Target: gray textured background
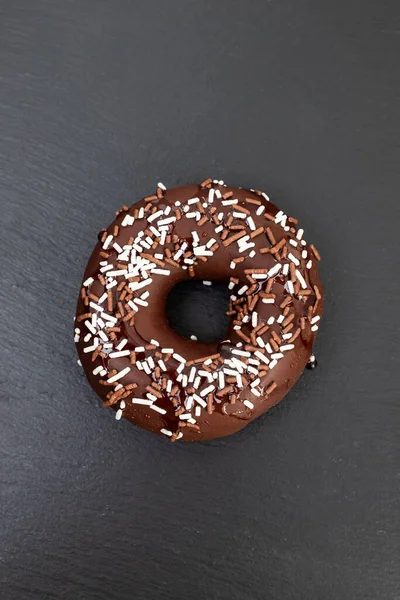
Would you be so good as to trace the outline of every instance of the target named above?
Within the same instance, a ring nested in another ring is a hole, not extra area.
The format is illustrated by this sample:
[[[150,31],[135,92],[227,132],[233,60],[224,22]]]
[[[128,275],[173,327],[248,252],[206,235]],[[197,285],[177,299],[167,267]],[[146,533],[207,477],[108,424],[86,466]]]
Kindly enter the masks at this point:
[[[192,598],[202,600],[391,600],[400,598],[399,476],[399,229],[400,203],[399,93],[400,9],[397,1],[315,0],[146,0],[1,0],[0,5],[0,200],[1,204],[0,371],[0,600],[155,600]],[[152,191],[160,179],[169,187],[210,177],[222,178],[232,184],[261,187],[285,210],[299,219],[323,256],[321,268],[327,295],[326,310],[317,346],[320,368],[306,373],[282,404],[234,437],[209,443],[172,445],[125,422],[116,423],[112,412],[101,408],[78,367],[72,340],[72,321],[81,274],[99,229],[111,221],[114,210]]]

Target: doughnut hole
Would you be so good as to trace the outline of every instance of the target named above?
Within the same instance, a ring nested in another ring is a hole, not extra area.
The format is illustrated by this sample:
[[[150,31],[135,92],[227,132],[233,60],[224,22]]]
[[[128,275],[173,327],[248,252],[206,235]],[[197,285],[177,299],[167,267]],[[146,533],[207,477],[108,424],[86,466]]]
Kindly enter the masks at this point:
[[[182,337],[189,339],[197,338],[197,341],[209,343],[218,342],[226,338],[231,321],[231,317],[227,315],[229,298],[228,282],[218,281],[212,281],[210,285],[200,280],[190,280],[177,283],[168,294],[166,302],[166,315],[172,329]]]

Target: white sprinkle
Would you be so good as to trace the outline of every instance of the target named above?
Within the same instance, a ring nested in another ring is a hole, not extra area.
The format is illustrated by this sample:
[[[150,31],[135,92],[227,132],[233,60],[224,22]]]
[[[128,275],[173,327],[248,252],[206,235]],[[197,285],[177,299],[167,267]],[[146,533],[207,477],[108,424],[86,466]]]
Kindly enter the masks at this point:
[[[126,404],[124,400],[121,400],[120,404],[120,408],[122,409],[126,408]]]
[[[282,267],[283,266],[279,263],[275,265],[268,271],[268,277],[272,277],[278,273]]]
[[[108,381],[108,383],[112,383],[122,378],[126,375],[131,371],[131,367],[127,367],[121,371],[106,381]]]
[[[274,304],[275,300],[272,298],[262,298],[262,302],[266,304]]]
[[[242,295],[248,290],[248,286],[246,285],[245,285],[239,289],[237,293],[239,294],[237,295]]]
[[[299,240],[301,240],[304,233],[304,230],[303,229],[299,229],[297,232],[296,237]]]
[[[237,199],[233,199],[231,200],[222,200],[221,204],[224,206],[228,206],[237,204],[238,202],[238,200]]]
[[[184,413],[180,415],[179,414],[179,419],[182,420],[186,420],[191,419],[191,413]]]
[[[137,311],[139,310],[135,303],[131,300],[130,301],[129,299],[128,304],[132,309],[132,310]]]
[[[113,245],[113,247],[116,251],[117,249],[118,254],[121,254],[123,251],[119,244],[115,242]]]
[[[108,236],[105,241],[103,245],[103,249],[107,249],[109,246],[109,245],[113,239],[113,237],[112,235],[108,235]]]
[[[300,282],[302,288],[305,289],[307,288],[307,284],[303,276],[300,272],[300,271],[296,269],[296,273],[297,277]]]
[[[265,344],[263,340],[259,335],[256,339],[257,342],[259,346],[264,348],[265,346]]]
[[[259,216],[265,211],[265,207],[266,206],[262,205],[258,207],[256,211],[256,215]]]
[[[186,359],[185,359],[177,353],[173,353],[173,358],[178,361],[184,364],[185,362],[186,364]]]
[[[152,405],[152,401],[150,400],[139,398],[132,398],[131,401],[134,404],[138,404],[150,406]]]
[[[196,373],[196,369],[195,367],[191,367],[191,369],[189,373],[189,377],[188,379],[189,383],[192,383],[194,380]]]
[[[91,285],[94,281],[95,280],[91,277],[90,277],[83,282],[83,286],[87,287],[87,286]]]
[[[247,371],[255,375],[259,374],[258,373],[258,369],[255,368],[249,365],[247,367]]]
[[[259,367],[260,361],[254,358],[249,358],[248,361],[249,364],[255,366]]]
[[[280,351],[283,352],[293,349],[295,347],[294,344],[288,344],[280,346]]]
[[[214,188],[211,188],[209,191],[208,197],[208,201],[211,205],[213,203],[214,199],[214,195],[215,191]]]
[[[154,402],[158,399],[157,398],[154,394],[148,392],[145,396],[153,402]]]
[[[107,277],[117,277],[123,275],[125,276],[127,271],[123,269],[120,270],[110,271],[107,273]]]
[[[115,267],[111,264],[109,264],[105,266],[101,268],[100,267],[100,272],[103,273],[110,270],[111,269],[112,269]]]
[[[165,276],[169,276],[170,274],[170,270],[158,268],[154,268],[152,271],[152,274],[157,274]]]
[[[288,257],[296,266],[299,266],[300,263],[298,259],[291,253],[290,254],[289,252]]]
[[[98,304],[102,304],[107,298],[108,296],[107,292],[106,292],[99,298],[98,303]]]
[[[154,361],[152,357],[153,356],[149,356],[147,359],[147,361],[151,369],[154,369],[155,367]]]
[[[276,359],[275,359],[271,361],[269,365],[269,368],[270,370],[274,368],[278,362]]]
[[[167,232],[168,231],[164,230],[161,232],[160,245],[164,245],[165,243],[166,238],[167,234]]]
[[[225,386],[225,380],[224,373],[221,369],[218,373],[218,384],[220,389],[223,389]]]
[[[110,283],[106,285],[106,289],[111,289],[117,285],[119,283],[115,280]]]
[[[167,383],[166,389],[168,393],[171,393],[172,389],[172,380],[168,380]]]
[[[277,321],[279,324],[283,322],[285,319],[284,315],[280,315],[277,320]]]
[[[195,380],[194,381],[193,386],[195,389],[199,389],[198,388],[200,384],[201,379],[200,376],[196,376]]]
[[[312,265],[312,261],[311,259],[307,262],[306,267],[307,269],[311,269]]]
[[[282,272],[284,276],[287,276],[289,271],[289,265],[287,262],[283,267]]]
[[[222,195],[220,191],[221,190],[216,189],[218,190],[215,190],[215,195],[219,200],[222,196]]]
[[[193,396],[194,400],[204,408],[208,405],[207,404],[201,397],[196,394],[193,394]]]
[[[135,291],[144,287],[151,284],[152,282],[152,278],[150,278],[143,281],[139,282],[130,283],[129,286],[133,291]]]
[[[243,404],[251,410],[255,409],[254,408],[254,406],[252,402],[248,400],[244,400],[243,403]]]
[[[144,207],[141,207],[138,214],[138,219],[143,219],[144,215]]]
[[[124,356],[128,356],[130,353],[130,351],[128,350],[122,350],[124,351],[114,352],[110,353],[109,356],[111,358],[116,358]]]
[[[279,223],[283,218],[285,216],[283,212],[284,211],[278,211],[278,212],[275,216],[275,223]]]
[[[244,213],[239,212],[235,211],[232,213],[233,217],[243,219],[243,220],[246,219],[247,215]]]
[[[91,333],[87,333],[84,337],[83,340],[85,343],[89,341],[91,339],[92,335]]]
[[[239,355],[237,356],[250,357],[251,355],[251,353],[247,351],[243,351],[236,348],[235,348],[233,349],[232,350],[232,354]]]
[[[163,360],[161,359],[158,360],[158,365],[160,366],[161,370],[165,372],[167,371],[166,366]]]
[[[151,374],[151,370],[147,362],[143,361],[142,363],[143,369],[146,373],[146,374],[150,375]]]
[[[172,436],[172,432],[164,428],[163,428],[159,431],[162,433],[167,436],[171,437]]]
[[[224,217],[224,213],[223,212],[219,212],[217,216],[220,221],[222,221]]]
[[[160,216],[164,214],[162,210],[159,210],[148,217],[147,220],[149,222],[151,222],[159,218]]]
[[[192,341],[197,341],[198,339],[195,335],[191,335],[190,338]]]
[[[79,334],[75,334],[74,338],[74,342],[76,343],[79,342],[80,338]]]
[[[180,363],[176,370],[177,373],[181,374],[184,368],[185,368],[185,364],[184,363]]]
[[[303,259],[307,258],[307,250],[304,249],[304,251],[303,249],[301,255]]]
[[[116,411],[115,418],[116,420],[120,420],[122,416],[122,411],[123,410],[119,409]]]
[[[200,417],[201,415],[201,408],[200,406],[196,406],[195,409],[195,415],[196,417]]]
[[[193,405],[194,401],[192,396],[189,396],[185,401],[185,406],[187,410],[191,410],[191,409]]]
[[[170,354],[174,353],[174,349],[172,348],[164,348],[160,350],[162,351],[160,352],[167,354],[172,353]]]
[[[165,186],[162,182],[159,182],[157,185],[157,187],[164,191],[166,191],[167,188]]]
[[[254,257],[256,254],[257,253],[253,250],[249,253],[249,257],[251,258],[255,258]]]
[[[212,281],[207,280],[203,280],[203,285],[208,286],[212,286]]]
[[[252,324],[252,327],[256,327],[258,323],[258,313],[255,311],[253,311],[251,320]]]
[[[92,321],[86,320],[85,323],[86,326],[93,335],[96,334],[96,330],[93,326],[91,322]]]
[[[294,286],[292,281],[288,280],[285,287],[287,287],[287,289],[292,296],[294,293]]]
[[[320,316],[316,316],[314,317],[313,317],[311,321],[311,325],[313,325],[320,320]]]
[[[98,375],[103,369],[102,365],[100,365],[97,367],[92,371],[93,375]]]
[[[311,327],[311,331],[316,332],[318,330],[318,326],[317,325],[314,325]]]
[[[84,348],[84,353],[87,353],[92,352],[96,350],[98,345],[98,338],[95,338],[94,341],[95,343],[91,346]]]
[[[267,364],[269,364],[270,361],[269,360],[266,356],[259,351],[255,351],[255,353],[254,354],[262,361]]]
[[[165,219],[158,221],[157,226],[163,226],[167,225],[176,221],[176,216],[172,216]]]
[[[247,222],[251,230],[254,231],[256,230],[256,227],[254,221],[251,216],[248,216],[247,218]]]
[[[231,269],[235,269],[236,265],[237,264],[233,261],[231,261],[230,266]]]
[[[220,225],[215,228],[215,232],[218,233],[222,231],[224,227],[222,226],[224,225]]]
[[[154,404],[153,404],[149,407],[159,413],[165,415],[167,411],[164,409],[159,407]]]
[[[254,381],[250,383],[250,387],[252,388],[257,387],[260,383],[260,379],[258,378],[254,380]]]
[[[297,247],[298,243],[295,240],[291,239],[289,240],[289,244],[290,244],[295,247]]]
[[[291,338],[293,334],[294,333],[285,333],[287,334],[282,334],[282,338],[283,340],[287,340]]]
[[[268,325],[272,325],[275,321],[275,319],[272,315],[268,320],[267,323]]]

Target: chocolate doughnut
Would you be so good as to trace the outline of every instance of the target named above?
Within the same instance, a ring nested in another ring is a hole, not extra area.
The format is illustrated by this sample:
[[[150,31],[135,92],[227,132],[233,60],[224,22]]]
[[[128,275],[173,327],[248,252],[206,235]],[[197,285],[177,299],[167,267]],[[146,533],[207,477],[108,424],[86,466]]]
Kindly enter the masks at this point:
[[[86,268],[79,296],[75,324],[75,339],[80,360],[90,383],[105,405],[114,408],[118,420],[123,416],[135,424],[176,441],[205,440],[232,434],[279,402],[294,384],[309,361],[323,309],[323,293],[317,266],[320,257],[315,247],[306,243],[296,221],[274,206],[264,192],[227,187],[220,181],[208,179],[199,185],[191,185],[168,190],[160,183],[155,193],[130,207],[123,206],[110,226],[99,233],[99,239]],[[227,313],[232,319],[226,339],[212,344],[180,337],[169,325],[165,309],[167,294],[177,283],[193,278],[208,282],[225,280],[231,293]]]

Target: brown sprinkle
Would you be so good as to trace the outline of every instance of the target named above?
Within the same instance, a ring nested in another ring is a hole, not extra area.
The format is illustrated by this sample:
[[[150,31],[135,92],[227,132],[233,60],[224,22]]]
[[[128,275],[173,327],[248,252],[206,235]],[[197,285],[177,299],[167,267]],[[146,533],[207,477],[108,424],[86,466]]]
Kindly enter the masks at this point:
[[[260,227],[250,233],[250,238],[253,239],[263,233],[264,231],[263,227]]]
[[[315,284],[313,287],[317,300],[320,300],[322,297],[317,286]]]
[[[207,222],[208,222],[208,218],[205,214],[197,223],[197,226],[201,227],[202,226]]]
[[[80,322],[86,319],[91,319],[92,315],[92,313],[88,312],[90,313],[84,313],[77,317],[76,321],[79,322]]]
[[[251,198],[245,198],[245,202],[250,203],[248,204],[258,205],[258,206],[262,204],[261,201]]]
[[[232,385],[228,385],[230,386],[226,386],[222,389],[217,392],[216,395],[219,398],[224,396],[225,395],[234,391],[234,389]]]
[[[209,393],[207,396],[207,413],[210,415],[212,415],[213,411],[213,400],[214,396],[213,393]]]
[[[245,235],[246,235],[246,231],[241,231],[233,235],[227,239],[223,241],[223,245],[227,248],[230,244],[239,239]]]
[[[316,259],[319,261],[321,260],[321,257],[319,253],[313,244],[311,244],[310,247]]]
[[[269,395],[278,387],[276,382],[272,382],[265,390],[265,392],[268,396]]]

